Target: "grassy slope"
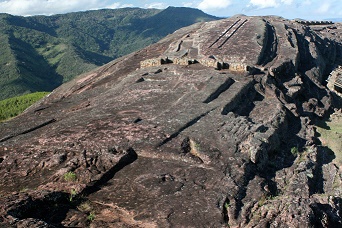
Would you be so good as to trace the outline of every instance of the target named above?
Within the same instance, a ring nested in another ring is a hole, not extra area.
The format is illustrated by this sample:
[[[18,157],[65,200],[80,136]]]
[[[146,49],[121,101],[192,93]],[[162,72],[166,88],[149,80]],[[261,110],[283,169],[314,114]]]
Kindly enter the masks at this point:
[[[330,118],[329,120],[323,121],[317,124],[317,130],[320,135],[320,139],[322,143],[323,146],[327,146],[329,148],[334,152],[336,157],[335,160],[340,165],[342,165],[342,114],[333,114]]]
[[[47,92],[36,92],[38,93],[34,93],[16,97],[11,98],[0,101],[0,122],[4,121],[10,118],[14,117],[23,112],[23,111],[34,103],[42,98],[48,94],[50,94]]]

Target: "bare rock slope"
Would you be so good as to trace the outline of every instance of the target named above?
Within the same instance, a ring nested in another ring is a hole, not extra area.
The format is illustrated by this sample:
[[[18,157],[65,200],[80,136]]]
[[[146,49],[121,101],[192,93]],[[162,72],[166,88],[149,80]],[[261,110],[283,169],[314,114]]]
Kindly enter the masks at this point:
[[[33,106],[20,116],[0,125],[0,224],[7,227],[227,227],[341,227],[341,164],[334,164],[334,153],[320,145],[313,124],[315,120],[329,114],[334,108],[338,108],[339,98],[324,86],[326,78],[342,61],[342,25],[328,22],[303,23],[276,17],[253,17],[237,16],[229,19],[197,24],[179,30],[153,45],[112,62],[59,87],[41,102]]]

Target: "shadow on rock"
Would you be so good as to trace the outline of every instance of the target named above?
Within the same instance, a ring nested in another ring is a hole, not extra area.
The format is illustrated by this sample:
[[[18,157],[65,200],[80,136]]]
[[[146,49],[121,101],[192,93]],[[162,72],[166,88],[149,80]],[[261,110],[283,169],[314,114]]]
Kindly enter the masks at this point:
[[[20,220],[31,219],[31,218],[36,219],[39,221],[43,221],[50,225],[54,227],[65,227],[61,224],[66,218],[68,214],[71,210],[77,210],[78,206],[82,204],[90,194],[97,192],[103,186],[110,180],[115,176],[115,174],[128,165],[134,162],[138,157],[137,153],[131,148],[129,148],[126,155],[121,158],[118,163],[109,170],[98,180],[90,184],[86,187],[80,193],[76,193],[71,197],[69,193],[61,192],[53,192],[43,196],[37,199],[34,199],[30,196],[16,205],[14,209],[10,209],[7,214],[16,218]],[[86,224],[88,219],[84,219]]]

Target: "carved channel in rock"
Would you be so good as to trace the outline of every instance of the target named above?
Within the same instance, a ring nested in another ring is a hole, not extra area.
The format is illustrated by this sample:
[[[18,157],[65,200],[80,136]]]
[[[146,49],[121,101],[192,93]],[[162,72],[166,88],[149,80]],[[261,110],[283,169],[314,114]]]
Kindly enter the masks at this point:
[[[161,142],[158,146],[159,147],[160,147],[171,141],[171,140],[175,138],[182,132],[186,129],[194,125],[200,120],[207,115],[212,111],[215,109],[213,109],[209,111],[204,113],[199,116],[198,116],[187,123],[183,126],[177,131],[167,138]]]
[[[93,183],[88,184],[86,188],[80,193],[80,195],[87,196],[99,190],[105,184],[115,176],[115,174],[128,165],[129,165],[139,158],[137,154],[134,150],[133,148],[129,148],[126,155],[121,158],[118,163],[105,173],[104,173],[100,179]]]
[[[214,42],[208,47],[210,48],[214,45],[224,36],[238,23],[241,19],[239,19],[233,23],[222,35],[217,38],[215,42]]]
[[[248,92],[243,95],[241,99],[241,102],[231,111],[234,113],[240,116],[244,116],[249,117],[251,112],[252,112],[255,107],[255,102],[260,102],[264,100],[264,96],[259,93],[253,88],[251,87],[248,91]]]
[[[229,89],[231,85],[233,85],[235,82],[236,81],[231,78],[228,78],[225,82],[218,87],[216,91],[215,91],[211,94],[210,95],[203,103],[205,103],[207,104],[218,98],[221,94]]]
[[[242,27],[243,27],[248,20],[246,18],[242,23],[238,25],[238,27],[234,30],[233,31],[225,40],[222,44],[218,46],[218,48],[222,48],[235,33]]]
[[[38,125],[30,128],[21,132],[20,132],[13,134],[12,134],[1,139],[0,138],[0,143],[4,142],[12,138],[17,137],[17,136],[26,134],[41,128],[46,126],[52,123],[56,122],[56,119],[52,119],[50,120],[49,120]]]
[[[264,66],[268,63],[272,61],[276,57],[277,51],[277,42],[276,33],[274,28],[271,24],[267,22],[266,25],[266,31],[267,29],[265,40],[266,38],[266,44],[263,44],[263,50],[261,51],[259,59],[257,64],[260,65]]]
[[[247,92],[253,85],[253,81],[251,81],[241,86],[241,88],[237,93],[232,96],[233,97],[223,108],[221,113],[222,115],[226,115],[237,107],[242,101],[243,103],[243,97]]]

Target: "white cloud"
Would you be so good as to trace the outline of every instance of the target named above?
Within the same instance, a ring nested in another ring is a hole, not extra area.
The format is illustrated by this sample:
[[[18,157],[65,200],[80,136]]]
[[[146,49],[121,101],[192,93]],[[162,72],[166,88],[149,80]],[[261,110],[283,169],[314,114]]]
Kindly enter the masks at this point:
[[[192,2],[182,2],[182,6],[185,7],[196,7],[194,3]]]
[[[79,11],[92,9],[109,8],[115,8],[124,7],[124,5],[118,2],[116,3],[108,3],[111,1],[105,0],[106,1],[96,0],[6,0],[4,1],[0,1],[0,12],[2,12],[17,15],[33,15],[40,14],[49,15],[53,14],[69,12],[74,11]]]
[[[331,6],[330,3],[323,3],[316,11],[316,13],[320,14],[324,14],[330,11]]]
[[[134,7],[134,5],[132,4],[127,4],[116,3],[109,5],[104,8],[112,9],[121,8],[130,7]]]
[[[213,10],[226,8],[233,3],[232,2],[231,0],[203,0],[203,1],[199,3],[198,8],[202,10]]]
[[[167,8],[167,5],[165,3],[159,2],[152,2],[154,3],[147,4],[146,3],[145,8],[150,8],[163,9]]]
[[[259,8],[266,8],[277,7],[278,5],[277,1],[275,0],[250,0],[250,4]],[[282,1],[286,2],[289,0],[282,0]]]
[[[284,3],[286,5],[292,5],[294,0],[281,0],[281,3]]]
[[[113,4],[106,6],[106,8],[111,9],[115,9],[120,7],[122,5],[119,3],[113,3]]]

